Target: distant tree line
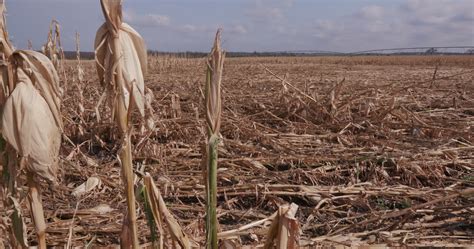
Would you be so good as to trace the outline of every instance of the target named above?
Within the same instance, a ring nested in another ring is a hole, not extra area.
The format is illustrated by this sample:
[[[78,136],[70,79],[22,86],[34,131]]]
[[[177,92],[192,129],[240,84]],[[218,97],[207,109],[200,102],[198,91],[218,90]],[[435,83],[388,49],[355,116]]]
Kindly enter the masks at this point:
[[[474,49],[469,49],[462,53],[445,52],[441,52],[435,48],[430,48],[424,51],[414,52],[416,51],[408,52],[377,53],[365,53],[355,54],[347,53],[349,54],[339,53],[305,53],[283,52],[227,52],[227,57],[280,57],[284,56],[288,57],[307,56],[349,56],[372,55],[384,56],[397,55],[463,55],[474,55]],[[165,52],[149,50],[149,55],[162,56],[169,56],[181,58],[203,58],[207,56],[207,53],[201,52],[193,52],[189,51],[185,52]],[[85,60],[94,60],[94,52],[81,52],[81,58]],[[76,59],[76,51],[65,51],[65,55],[66,59]]]

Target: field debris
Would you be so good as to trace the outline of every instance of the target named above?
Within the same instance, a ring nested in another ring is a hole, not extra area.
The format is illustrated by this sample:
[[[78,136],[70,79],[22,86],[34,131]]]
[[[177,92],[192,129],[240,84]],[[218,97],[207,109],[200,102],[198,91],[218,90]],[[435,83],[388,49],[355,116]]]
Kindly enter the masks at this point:
[[[220,226],[218,235],[222,245],[229,247],[264,247],[273,220],[284,219],[281,223],[299,227],[299,232],[293,234],[301,247],[334,246],[469,246],[474,244],[473,216],[474,160],[474,58],[470,56],[363,56],[341,57],[295,57],[227,58],[222,83],[222,105],[218,167],[217,216]],[[207,126],[204,114],[204,59],[166,56],[149,56],[145,81],[155,97],[149,103],[154,111],[152,118],[154,129],[142,131],[143,120],[132,119],[133,166],[135,174],[135,186],[142,186],[144,174],[156,185],[170,215],[174,217],[192,246],[205,245],[206,184],[202,179],[203,141],[207,140]],[[70,86],[64,94],[62,110],[65,134],[73,144],[63,139],[60,165],[60,187],[53,189],[44,188],[44,211],[48,219],[47,244],[53,246],[65,247],[71,230],[70,245],[99,247],[118,244],[127,204],[121,178],[120,163],[116,156],[121,146],[117,141],[120,136],[112,126],[110,105],[98,105],[102,92],[93,62],[82,60],[82,67],[84,71],[83,112],[78,112],[79,92]],[[137,202],[137,224],[140,244],[146,248],[152,245],[143,203]],[[99,178],[102,184],[98,191],[90,191],[79,200],[72,195],[73,190],[92,176]],[[77,61],[66,61],[67,75],[77,75]],[[33,224],[26,218],[29,240],[34,239]],[[293,204],[298,210],[290,215],[280,210]],[[92,211],[100,205],[109,205],[106,212]],[[285,231],[281,225],[275,236]],[[433,85],[433,73],[437,66],[436,77]],[[142,115],[136,111],[131,116]]]

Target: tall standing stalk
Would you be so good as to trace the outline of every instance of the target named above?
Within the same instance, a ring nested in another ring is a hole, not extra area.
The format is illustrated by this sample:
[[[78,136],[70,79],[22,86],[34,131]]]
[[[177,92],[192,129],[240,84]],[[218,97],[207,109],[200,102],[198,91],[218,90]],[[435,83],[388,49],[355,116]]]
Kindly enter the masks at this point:
[[[217,209],[217,171],[218,149],[218,145],[220,141],[219,133],[221,122],[221,84],[223,69],[223,65],[225,57],[225,52],[221,50],[220,37],[220,30],[217,30],[213,48],[210,53],[207,62],[207,69],[205,93],[206,118],[208,129],[207,183],[207,204],[206,227],[207,248],[216,249],[218,248],[218,240],[217,236],[218,224],[216,207]]]
[[[128,25],[122,22],[122,0],[101,0],[102,9],[106,20],[97,32],[95,41],[97,69],[101,83],[106,86],[108,95],[111,99],[111,108],[113,111],[113,116],[120,130],[122,147],[119,152],[119,157],[122,168],[122,178],[125,185],[125,191],[127,199],[128,214],[127,219],[123,226],[122,233],[124,237],[122,241],[122,247],[128,247],[139,248],[138,237],[138,231],[136,223],[136,214],[134,184],[134,179],[131,146],[131,136],[132,128],[130,120],[133,108],[133,106],[138,108],[142,117],[144,116],[144,82],[143,75],[146,71],[147,62],[146,47],[142,37],[132,28]],[[130,241],[131,245],[127,244],[126,241]]]

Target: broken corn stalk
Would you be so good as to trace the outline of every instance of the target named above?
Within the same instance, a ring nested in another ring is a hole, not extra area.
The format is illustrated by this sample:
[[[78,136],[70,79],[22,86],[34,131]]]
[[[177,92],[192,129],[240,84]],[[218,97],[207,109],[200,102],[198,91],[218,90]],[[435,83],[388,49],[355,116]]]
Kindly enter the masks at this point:
[[[299,206],[293,203],[290,205],[281,206],[277,212],[268,231],[266,241],[263,248],[266,249],[274,248],[283,249],[290,249],[299,248],[299,232],[300,232],[298,220],[295,217],[298,207]]]

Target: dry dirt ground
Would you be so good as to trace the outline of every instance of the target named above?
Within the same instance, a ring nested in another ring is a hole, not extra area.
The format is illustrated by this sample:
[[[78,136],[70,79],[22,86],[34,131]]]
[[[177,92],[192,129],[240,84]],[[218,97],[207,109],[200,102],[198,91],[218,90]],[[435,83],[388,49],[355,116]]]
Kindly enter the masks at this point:
[[[345,246],[365,244],[445,246],[474,245],[474,203],[472,193],[474,180],[474,56],[374,56],[367,57],[228,58],[225,63],[223,83],[223,113],[218,180],[219,186],[219,220],[222,232],[268,217],[282,205],[293,203],[298,204],[297,218],[299,222],[301,246]],[[71,141],[63,140],[60,185],[53,191],[45,186],[44,203],[48,224],[48,245],[65,246],[72,227],[72,243],[77,246],[91,245],[97,247],[119,244],[119,235],[126,206],[120,170],[116,156],[119,146],[117,129],[113,127],[107,102],[97,106],[102,93],[92,60],[83,62],[86,73],[85,81],[78,84],[75,60],[67,63],[63,111],[66,135]],[[146,129],[147,122],[140,123],[137,115],[134,137],[134,162],[137,172],[149,172],[160,188],[169,208],[195,243],[202,243],[204,231],[204,210],[205,202],[202,167],[202,146],[205,140],[205,124],[203,110],[204,60],[168,57],[150,57],[146,83],[154,95],[151,99],[152,111],[146,116],[154,121],[155,129]],[[268,222],[227,238],[237,244],[257,246],[264,244]],[[101,185],[81,197],[74,197],[70,192],[91,177],[101,178]],[[139,230],[142,244],[150,245],[151,238],[143,208],[143,202],[139,199]],[[34,238],[33,225],[28,221],[29,237]],[[141,179],[137,177],[138,194]]]

